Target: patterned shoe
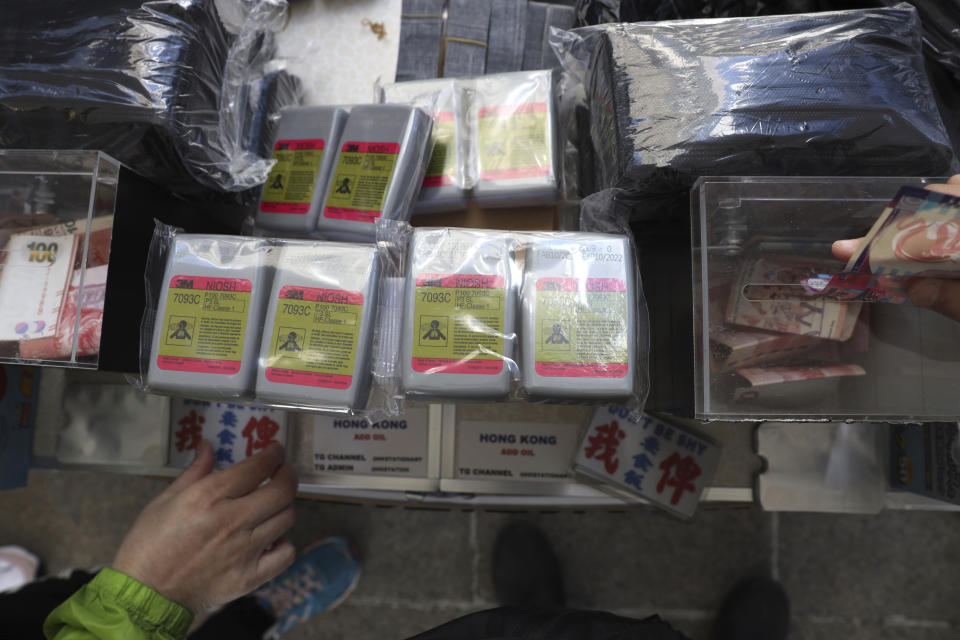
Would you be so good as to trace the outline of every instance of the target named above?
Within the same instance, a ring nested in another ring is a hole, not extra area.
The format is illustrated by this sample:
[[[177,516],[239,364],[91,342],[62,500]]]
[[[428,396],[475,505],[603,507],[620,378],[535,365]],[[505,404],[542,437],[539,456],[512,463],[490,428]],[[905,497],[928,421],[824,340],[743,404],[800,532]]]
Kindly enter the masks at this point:
[[[305,622],[313,616],[334,609],[347,598],[357,585],[360,574],[360,566],[354,546],[343,538],[328,538],[314,543],[303,550],[295,562],[282,574],[253,592],[261,607],[276,617],[276,623],[264,636],[269,639],[277,638],[296,625]]]

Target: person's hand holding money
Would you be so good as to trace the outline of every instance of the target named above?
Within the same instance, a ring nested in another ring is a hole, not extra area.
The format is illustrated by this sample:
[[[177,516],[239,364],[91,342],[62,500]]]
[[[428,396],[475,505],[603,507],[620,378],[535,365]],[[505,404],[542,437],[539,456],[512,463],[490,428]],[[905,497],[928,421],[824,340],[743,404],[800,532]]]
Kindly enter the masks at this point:
[[[929,278],[918,278],[910,283],[907,288],[910,301],[914,306],[931,309],[960,322],[960,280],[953,280]],[[848,261],[857,250],[863,238],[839,240],[833,243],[832,249],[834,256],[841,260]],[[925,188],[929,190],[953,196],[960,197],[960,175],[955,175],[945,184],[930,185]]]

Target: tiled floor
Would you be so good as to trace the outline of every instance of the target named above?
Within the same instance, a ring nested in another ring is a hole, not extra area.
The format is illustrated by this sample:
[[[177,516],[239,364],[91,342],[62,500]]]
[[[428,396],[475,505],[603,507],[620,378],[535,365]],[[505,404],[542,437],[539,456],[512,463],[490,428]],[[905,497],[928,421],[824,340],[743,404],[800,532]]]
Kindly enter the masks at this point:
[[[300,547],[319,537],[344,534],[356,540],[363,553],[364,573],[357,591],[341,608],[289,633],[290,640],[349,638],[353,640],[403,638],[470,612],[495,605],[489,574],[489,558],[496,530],[510,518],[525,517],[543,527],[561,559],[571,606],[602,609],[639,617],[656,612],[696,640],[709,639],[712,615],[726,590],[748,569],[767,567],[778,573],[790,595],[793,612],[793,639],[939,640],[960,637],[960,582],[954,578],[960,567],[960,514],[889,512],[873,517],[789,514],[771,515],[752,508],[713,508],[702,511],[692,522],[682,522],[653,511],[513,514],[481,511],[446,511],[332,504],[301,500],[293,541]],[[28,489],[0,493],[0,544],[22,544],[41,554],[51,571],[106,562],[141,507],[164,485],[163,481],[84,472],[60,473],[34,472]]]

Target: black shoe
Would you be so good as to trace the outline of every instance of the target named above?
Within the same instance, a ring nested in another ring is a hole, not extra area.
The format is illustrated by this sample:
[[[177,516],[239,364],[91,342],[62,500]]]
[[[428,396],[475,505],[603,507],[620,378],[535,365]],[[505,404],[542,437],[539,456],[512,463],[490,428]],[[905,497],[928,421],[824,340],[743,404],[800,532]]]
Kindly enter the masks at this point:
[[[715,640],[784,640],[787,636],[789,624],[789,602],[782,586],[777,582],[767,577],[749,577],[740,582],[727,596],[719,611],[715,623]]]
[[[530,606],[559,607],[565,605],[565,600],[560,565],[544,533],[537,526],[521,521],[508,524],[498,533],[493,552],[492,574],[495,593],[500,606]]]

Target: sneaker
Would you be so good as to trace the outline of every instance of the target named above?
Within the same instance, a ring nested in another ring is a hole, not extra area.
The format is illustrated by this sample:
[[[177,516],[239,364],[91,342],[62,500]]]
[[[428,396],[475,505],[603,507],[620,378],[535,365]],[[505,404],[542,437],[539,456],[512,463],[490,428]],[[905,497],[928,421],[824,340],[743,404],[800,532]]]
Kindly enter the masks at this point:
[[[544,533],[535,525],[521,521],[507,524],[498,534],[494,545],[493,558],[493,586],[500,606],[528,606],[559,607],[566,604],[560,564]]]
[[[36,556],[20,546],[1,546],[0,551],[0,592],[13,591],[35,580],[37,575],[40,562]]]
[[[771,578],[763,576],[752,576],[741,581],[726,598],[720,609],[715,622],[715,640],[784,640],[787,636],[789,624],[789,602],[783,587]]]
[[[329,538],[315,542],[302,551],[298,558],[285,572],[253,592],[259,605],[276,619],[276,623],[265,633],[265,639],[277,638],[298,624],[305,622],[313,616],[333,609],[343,602],[356,587],[360,574],[358,555],[353,545],[343,538]]]

